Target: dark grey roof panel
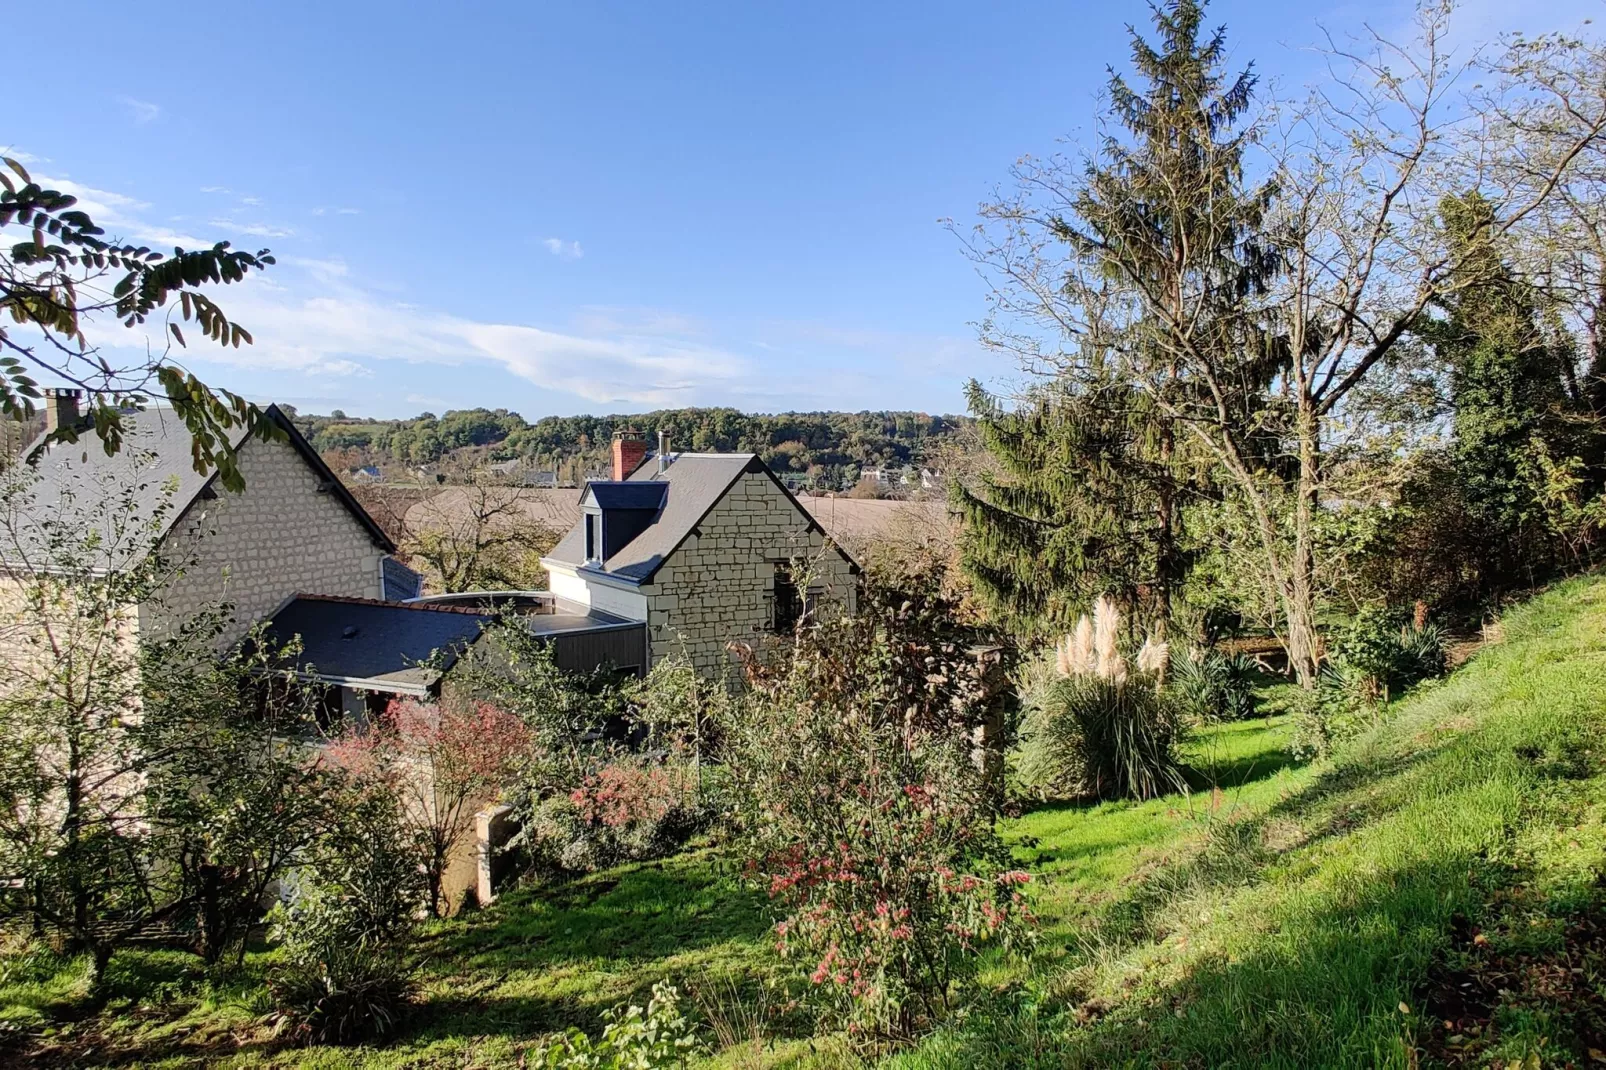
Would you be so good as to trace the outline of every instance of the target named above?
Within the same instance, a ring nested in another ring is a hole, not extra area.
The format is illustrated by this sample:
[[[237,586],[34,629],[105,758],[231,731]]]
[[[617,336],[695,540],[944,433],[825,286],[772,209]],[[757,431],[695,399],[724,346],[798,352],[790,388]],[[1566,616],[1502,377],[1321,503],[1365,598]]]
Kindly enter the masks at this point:
[[[493,616],[455,607],[389,603],[370,600],[299,594],[275,612],[268,625],[269,637],[282,644],[299,635],[303,649],[294,666],[297,670],[329,677],[389,682],[408,687],[427,687],[470,646]],[[421,666],[439,656],[439,661],[432,669]]]
[[[595,481],[587,484],[587,498],[603,510],[623,509],[628,510],[655,511],[663,506],[668,486],[667,482]]]

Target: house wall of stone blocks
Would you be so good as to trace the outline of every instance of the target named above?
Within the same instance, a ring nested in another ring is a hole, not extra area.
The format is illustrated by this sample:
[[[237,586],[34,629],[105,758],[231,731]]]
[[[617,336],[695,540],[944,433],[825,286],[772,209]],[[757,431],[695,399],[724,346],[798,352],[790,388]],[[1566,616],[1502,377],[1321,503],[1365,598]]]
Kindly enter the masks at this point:
[[[321,490],[319,477],[289,442],[251,439],[240,449],[238,461],[246,488],[238,495],[218,487],[216,499],[197,499],[168,536],[166,549],[174,559],[186,562],[183,574],[171,585],[161,605],[142,607],[141,628],[152,629],[179,622],[220,601],[232,602],[235,625],[224,639],[230,642],[296,592],[379,599],[381,550],[368,530],[331,491]]]
[[[771,630],[776,565],[797,562],[798,573],[809,576],[809,591],[820,612],[854,611],[855,581],[850,565],[810,523],[809,517],[763,472],[745,472],[654,577],[652,584],[642,588],[648,595],[648,633],[654,662],[675,652],[684,652],[704,675],[735,680],[737,664],[725,647],[732,640],[755,640]]]

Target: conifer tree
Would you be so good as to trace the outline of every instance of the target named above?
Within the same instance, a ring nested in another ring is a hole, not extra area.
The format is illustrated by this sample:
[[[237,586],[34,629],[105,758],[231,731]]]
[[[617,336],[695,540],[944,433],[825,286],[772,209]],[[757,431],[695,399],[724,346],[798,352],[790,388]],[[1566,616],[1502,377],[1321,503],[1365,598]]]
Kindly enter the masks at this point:
[[[955,486],[952,500],[965,525],[960,543],[962,563],[988,607],[1022,633],[1052,633],[1069,627],[1092,599],[1106,593],[1145,619],[1163,621],[1169,603],[1156,594],[1155,577],[1173,574],[1160,559],[1174,549],[1175,529],[1160,510],[1162,489],[1174,499],[1170,470],[1159,459],[1154,411],[1142,395],[1121,383],[1060,382],[1041,385],[1012,410],[972,381],[967,397],[983,444],[996,465],[996,472],[983,474],[973,487]]]
[[[1181,507],[1192,480],[1176,414],[1203,390],[1177,361],[1184,349],[1213,349],[1237,367],[1244,388],[1219,400],[1250,417],[1278,364],[1254,354],[1276,351],[1254,335],[1242,313],[1245,297],[1264,285],[1276,262],[1253,240],[1272,190],[1243,190],[1243,135],[1236,127],[1250,105],[1256,78],[1249,69],[1228,77],[1224,30],[1202,37],[1203,6],[1195,0],[1175,0],[1153,12],[1158,41],[1153,45],[1129,27],[1139,87],[1111,69],[1109,83],[1113,131],[1048,224],[1053,238],[1069,251],[1071,264],[1055,298],[1076,305],[1075,344],[1055,358],[1053,382],[1016,414],[1002,413],[990,401],[974,407],[988,448],[1008,475],[956,498],[967,523],[966,563],[984,596],[1013,613],[1056,618],[1101,590],[1118,595],[1163,635],[1188,563],[1181,547]],[[1121,292],[1163,293],[1164,308],[1139,308]]]
[[[1586,496],[1599,490],[1601,444],[1598,423],[1576,381],[1575,356],[1558,331],[1546,329],[1536,292],[1515,275],[1492,236],[1495,211],[1487,198],[1474,194],[1444,200],[1441,210],[1446,239],[1457,266],[1456,287],[1436,303],[1443,316],[1424,319],[1417,332],[1431,343],[1446,372],[1453,418],[1451,457],[1467,510],[1483,546],[1485,574],[1499,586],[1528,582],[1544,571],[1551,553],[1540,499],[1541,455],[1548,459],[1576,458],[1590,478]]]

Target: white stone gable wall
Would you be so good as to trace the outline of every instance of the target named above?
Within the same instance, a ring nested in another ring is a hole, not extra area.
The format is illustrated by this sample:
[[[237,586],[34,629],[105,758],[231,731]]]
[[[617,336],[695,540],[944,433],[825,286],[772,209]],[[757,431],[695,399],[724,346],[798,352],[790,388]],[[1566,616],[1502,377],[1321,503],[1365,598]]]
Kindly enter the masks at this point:
[[[291,444],[252,438],[241,449],[238,458],[246,489],[238,495],[219,488],[216,500],[197,500],[168,537],[168,553],[191,562],[171,587],[162,605],[142,610],[142,626],[185,620],[199,610],[226,599],[234,605],[235,627],[227,639],[233,640],[295,592],[379,599],[381,547],[333,491],[320,492],[318,475]]]
[[[654,662],[676,651],[684,651],[704,675],[733,678],[737,667],[725,648],[731,640],[753,640],[769,631],[775,564],[798,558],[812,566],[813,588],[821,602],[844,606],[852,613],[855,584],[847,562],[834,550],[826,550],[822,534],[810,528],[809,519],[764,472],[745,473],[657,573],[652,584],[642,589],[648,594],[648,629]]]

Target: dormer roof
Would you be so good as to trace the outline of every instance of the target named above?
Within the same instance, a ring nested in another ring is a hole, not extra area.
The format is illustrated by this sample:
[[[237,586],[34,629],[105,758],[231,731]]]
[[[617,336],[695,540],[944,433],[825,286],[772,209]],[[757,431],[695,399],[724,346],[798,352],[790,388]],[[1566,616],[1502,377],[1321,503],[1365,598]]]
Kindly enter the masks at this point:
[[[669,486],[668,481],[593,481],[586,485],[582,499],[582,508],[592,507],[604,510],[656,511],[662,508],[666,499]]]

